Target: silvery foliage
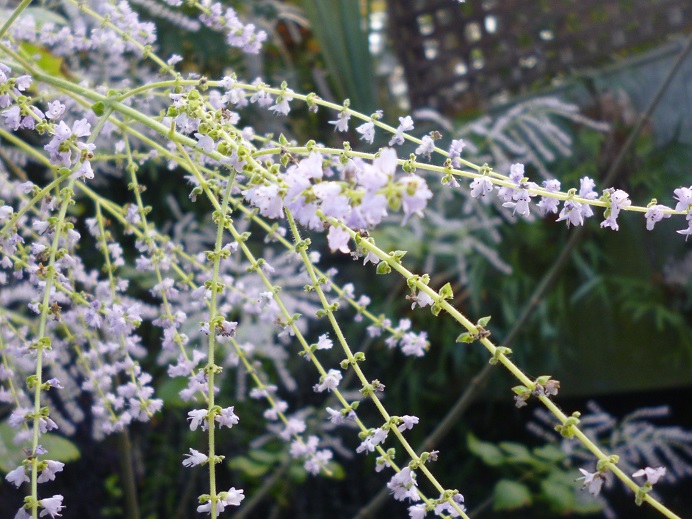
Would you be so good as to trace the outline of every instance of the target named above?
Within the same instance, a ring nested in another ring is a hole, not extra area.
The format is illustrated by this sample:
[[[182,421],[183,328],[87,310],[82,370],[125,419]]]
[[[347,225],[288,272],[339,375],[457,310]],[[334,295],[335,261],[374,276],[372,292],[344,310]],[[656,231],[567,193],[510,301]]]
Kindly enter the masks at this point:
[[[645,407],[636,410],[619,419],[605,410],[596,401],[589,401],[586,405],[588,412],[581,417],[580,427],[586,435],[611,454],[619,456],[618,466],[627,474],[631,474],[643,467],[666,467],[665,477],[660,480],[659,485],[674,485],[682,479],[692,477],[692,432],[681,427],[654,423],[670,416],[672,412],[668,406]],[[555,434],[550,414],[541,408],[534,410],[535,420],[526,425],[530,432],[553,445],[557,444],[567,456],[565,463],[568,468],[586,467],[589,471],[593,470],[593,455],[581,444]],[[602,491],[594,498],[601,504],[603,512],[608,519],[615,519],[617,515],[608,501],[607,491],[615,487],[617,479],[608,474],[602,488],[607,492]]]

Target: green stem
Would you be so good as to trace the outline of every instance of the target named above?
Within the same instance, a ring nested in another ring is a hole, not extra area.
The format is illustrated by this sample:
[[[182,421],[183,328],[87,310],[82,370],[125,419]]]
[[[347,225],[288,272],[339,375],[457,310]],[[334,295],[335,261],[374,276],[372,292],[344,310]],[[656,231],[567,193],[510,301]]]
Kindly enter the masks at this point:
[[[22,0],[20,4],[16,7],[10,16],[6,21],[0,28],[0,39],[2,39],[7,31],[24,10],[28,7],[32,0]]]

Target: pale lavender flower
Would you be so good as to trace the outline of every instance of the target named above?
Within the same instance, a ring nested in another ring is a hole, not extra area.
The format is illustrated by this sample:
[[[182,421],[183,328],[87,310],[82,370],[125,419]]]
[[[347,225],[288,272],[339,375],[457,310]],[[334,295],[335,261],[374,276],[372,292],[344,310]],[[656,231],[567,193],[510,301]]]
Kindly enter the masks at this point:
[[[188,419],[190,422],[190,430],[194,431],[201,425],[203,431],[206,431],[208,427],[207,417],[208,409],[196,409],[188,412]]]
[[[208,456],[194,449],[190,448],[190,454],[184,454],[188,458],[182,461],[182,465],[186,467],[191,467],[199,465],[204,463],[208,460]]]
[[[215,421],[218,422],[220,427],[226,427],[230,428],[235,425],[239,422],[239,418],[234,412],[234,406],[230,406],[221,410],[221,412],[215,416]]]
[[[595,496],[597,496],[600,492],[602,485],[605,480],[605,474],[601,472],[597,472],[591,473],[579,467],[579,471],[583,474],[583,477],[577,479],[576,481],[583,480],[583,486],[588,488],[589,493]]]
[[[333,346],[333,342],[329,338],[328,334],[324,334],[320,336],[319,335],[318,341],[315,348],[317,350],[331,349]]]
[[[331,226],[328,233],[327,237],[329,246],[332,251],[333,252],[337,250],[341,251],[343,253],[349,253],[350,251],[349,244],[350,236],[348,232],[340,227],[335,226]]]
[[[400,417],[402,421],[397,428],[400,432],[413,428],[413,426],[419,423],[419,418],[415,416],[405,415]]]
[[[356,453],[365,453],[374,452],[375,448],[375,444],[374,444],[372,436],[368,436],[368,437],[364,439],[361,443],[356,449]]]
[[[617,218],[621,209],[631,205],[628,194],[622,190],[615,190],[610,193],[610,200],[611,204],[608,210],[608,215],[604,221],[600,224],[602,228],[609,227],[616,231],[620,229],[617,223]]]
[[[584,224],[584,213],[582,204],[573,200],[566,200],[564,203],[563,208],[560,212],[557,221],[566,221],[568,229],[570,225],[579,226]]]
[[[538,202],[537,206],[541,215],[544,216],[549,213],[558,213],[559,199],[548,197],[541,197],[541,200]],[[544,189],[549,192],[558,192],[561,186],[560,181],[556,179],[550,179],[543,182]]]
[[[317,393],[321,393],[326,389],[327,391],[331,391],[339,387],[339,382],[341,382],[341,372],[335,369],[330,369],[325,376],[321,379],[319,384],[315,384],[313,388]]]
[[[278,435],[283,439],[287,441],[295,434],[299,434],[305,431],[306,427],[305,421],[291,416],[288,420],[284,430]]]
[[[491,180],[486,176],[481,176],[475,178],[470,185],[471,191],[470,193],[473,198],[483,198],[487,195],[493,191],[494,186]]]
[[[651,485],[656,484],[660,478],[664,476],[666,472],[666,467],[661,467],[655,468],[648,467],[639,470],[632,474],[633,477],[639,477],[646,476],[647,482]]]
[[[24,483],[31,481],[26,474],[25,468],[22,464],[15,469],[7,473],[5,479],[10,483],[14,485],[18,488]]]
[[[662,205],[655,205],[648,207],[645,215],[646,221],[646,226],[647,230],[653,230],[655,224],[662,220],[666,218],[670,218],[671,215],[663,212],[665,210],[670,210],[670,208],[666,206]]]
[[[583,177],[580,181],[580,185],[579,196],[588,200],[594,200],[598,198],[598,193],[594,190],[595,186],[595,182],[588,177]],[[582,215],[582,225],[583,223],[583,219],[590,217],[594,214],[590,204],[580,204],[579,209]]]
[[[398,145],[403,144],[404,140],[403,134],[404,132],[412,130],[414,127],[413,121],[409,115],[404,117],[399,117],[400,124],[397,128],[394,136],[389,142],[389,146]]]
[[[686,188],[682,187],[674,190],[674,197],[677,201],[675,209],[676,211],[687,212],[692,208],[692,185],[690,188]]]
[[[421,217],[423,216],[423,211],[427,205],[427,201],[433,196],[424,179],[415,175],[409,175],[398,180],[398,185],[404,186],[404,190],[402,194],[402,201],[404,214],[404,218],[401,225],[405,225],[410,217],[415,214]]]
[[[43,507],[43,509],[38,516],[43,517],[49,514],[53,519],[57,516],[63,516],[59,512],[65,508],[62,504],[63,499],[63,495],[55,495],[50,498],[46,498],[39,500],[39,504]]]
[[[357,127],[356,131],[361,134],[361,139],[364,140],[370,144],[372,144],[374,140],[375,132],[375,126],[374,122],[370,121],[363,124]]]
[[[277,100],[277,103],[270,107],[269,109],[274,111],[278,115],[286,115],[290,112],[290,108],[289,103],[293,98],[292,94],[295,93],[290,89],[286,89],[279,97]],[[257,101],[262,104],[260,100]]]
[[[426,292],[420,291],[416,295],[407,297],[412,301],[411,309],[414,309],[417,304],[421,309],[427,306],[431,306],[434,304],[434,300]]]
[[[425,135],[421,140],[422,140],[421,144],[417,147],[415,151],[416,155],[422,155],[429,158],[431,154],[434,150],[435,146],[433,139],[429,136]]]
[[[345,110],[340,111],[336,120],[332,121],[327,121],[335,126],[335,131],[345,132],[348,131],[348,122],[351,116],[349,112]]]
[[[43,468],[37,480],[38,483],[42,483],[55,480],[55,474],[62,471],[64,466],[64,463],[57,461],[50,460],[46,460],[45,463],[47,464],[45,468]]]
[[[408,499],[415,502],[420,500],[420,497],[417,491],[417,484],[415,474],[409,467],[404,467],[399,473],[395,474],[387,484],[388,487],[396,500],[402,501]]]

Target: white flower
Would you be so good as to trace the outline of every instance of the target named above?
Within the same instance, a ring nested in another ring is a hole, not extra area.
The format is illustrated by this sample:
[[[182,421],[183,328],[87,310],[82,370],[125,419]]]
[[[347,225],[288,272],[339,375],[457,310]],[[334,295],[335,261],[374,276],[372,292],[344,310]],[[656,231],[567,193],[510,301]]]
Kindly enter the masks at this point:
[[[663,213],[664,210],[670,210],[670,208],[666,206],[662,205],[655,205],[648,208],[645,215],[646,221],[646,226],[647,230],[653,230],[655,224],[665,218],[670,218],[670,214]]]
[[[361,134],[361,139],[366,141],[370,144],[372,144],[374,140],[375,132],[375,127],[374,122],[370,121],[372,122],[367,122],[357,127],[356,131]]]
[[[57,516],[63,516],[59,512],[66,507],[62,506],[63,496],[61,495],[55,495],[50,498],[45,498],[39,501],[39,504],[45,509],[40,512],[40,517],[45,517],[43,516],[49,515],[53,518]]]
[[[656,484],[660,478],[664,476],[666,472],[666,468],[662,467],[654,468],[647,467],[639,470],[631,475],[634,477],[646,476],[647,482],[652,485]]]
[[[331,391],[337,388],[342,378],[342,374],[338,370],[330,369],[328,373],[322,379],[320,384],[315,385],[313,388],[316,392],[323,392],[326,388],[326,390]]]
[[[188,419],[190,422],[190,428],[193,432],[197,429],[200,424],[202,425],[202,430],[206,431],[208,427],[207,418],[207,409],[196,409],[188,412]]]
[[[50,460],[46,460],[47,465],[41,472],[37,480],[38,483],[42,483],[55,480],[55,474],[62,471],[64,466],[64,463],[57,461]]]
[[[414,425],[419,423],[419,418],[415,416],[404,415],[400,417],[402,421],[398,426],[397,429],[401,432],[408,429],[412,429]]]
[[[474,198],[482,198],[493,191],[493,184],[491,180],[486,176],[476,177],[470,184],[471,191],[470,195]]]
[[[8,482],[14,484],[17,488],[21,486],[22,483],[30,481],[25,472],[25,469],[23,465],[21,465],[8,473],[5,478]]]
[[[350,253],[349,244],[350,236],[348,232],[340,227],[331,226],[329,230],[327,238],[329,247],[333,251],[339,250],[343,253]]]
[[[190,448],[190,454],[185,454],[187,457],[187,459],[183,460],[182,464],[186,467],[191,467],[199,465],[206,462],[208,460],[208,456],[194,449]]]
[[[319,350],[330,349],[333,347],[333,343],[330,338],[329,340],[328,334],[324,334],[320,336],[319,337],[315,350]]]
[[[348,121],[352,115],[345,111],[339,113],[337,120],[331,121],[327,121],[331,124],[335,125],[335,131],[345,132],[348,131]]]
[[[221,428],[222,425],[230,428],[239,422],[239,417],[234,414],[234,405],[226,408],[222,409],[220,414],[216,415],[215,421],[219,423]]]
[[[599,494],[603,483],[605,480],[605,474],[601,472],[590,473],[582,468],[578,468],[583,475],[583,477],[577,479],[577,481],[582,480],[584,481],[583,486],[588,488],[589,493],[595,496]]]
[[[404,501],[404,499],[408,499],[412,501],[419,501],[420,497],[416,489],[417,485],[415,474],[409,467],[404,467],[399,473],[395,474],[387,485],[396,500]]]

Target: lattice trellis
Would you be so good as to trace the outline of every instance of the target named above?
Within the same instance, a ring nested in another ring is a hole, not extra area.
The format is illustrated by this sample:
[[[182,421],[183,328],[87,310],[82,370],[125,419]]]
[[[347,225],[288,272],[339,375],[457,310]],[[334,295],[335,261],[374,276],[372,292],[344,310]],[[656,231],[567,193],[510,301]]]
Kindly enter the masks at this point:
[[[594,66],[608,62],[620,53],[664,41],[668,36],[692,31],[692,1],[681,0],[468,0],[464,5],[448,0],[389,0],[388,4],[393,40],[405,70],[411,102],[415,106],[430,106],[449,114],[480,105],[493,96],[503,93],[517,93],[537,81],[550,79],[579,68]]]

